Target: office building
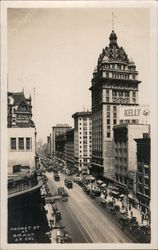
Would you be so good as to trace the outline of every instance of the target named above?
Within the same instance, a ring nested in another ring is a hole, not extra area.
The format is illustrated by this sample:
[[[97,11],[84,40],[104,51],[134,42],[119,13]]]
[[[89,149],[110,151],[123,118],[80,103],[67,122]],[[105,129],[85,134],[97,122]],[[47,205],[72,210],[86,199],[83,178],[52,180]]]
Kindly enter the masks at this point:
[[[123,47],[119,46],[117,42],[117,36],[113,30],[109,38],[109,46],[104,48],[99,56],[96,68],[95,68],[93,73],[92,84],[90,88],[91,91],[92,105],[92,171],[95,175],[99,176],[103,176],[107,179],[115,179],[114,166],[115,166],[114,159],[114,151],[113,130],[113,126],[119,124],[119,112],[118,112],[120,105],[129,106],[133,106],[138,105],[138,86],[140,82],[137,78],[138,78],[138,71],[136,70],[136,66],[133,60],[129,59]]]
[[[85,111],[81,112],[77,112],[71,116],[74,118],[74,164],[76,168],[83,172],[83,171],[88,174],[90,165],[91,159],[91,155],[92,135],[92,131],[91,112],[89,111]]]

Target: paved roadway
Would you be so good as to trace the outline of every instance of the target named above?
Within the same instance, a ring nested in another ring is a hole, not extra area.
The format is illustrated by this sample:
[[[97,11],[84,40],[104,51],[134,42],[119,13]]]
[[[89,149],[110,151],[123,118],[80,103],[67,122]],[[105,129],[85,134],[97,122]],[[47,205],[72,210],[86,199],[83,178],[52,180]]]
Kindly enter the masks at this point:
[[[68,189],[64,185],[64,176],[60,174],[60,182],[55,182],[53,178],[53,173],[46,173],[48,180],[48,184],[50,191],[54,194],[57,190],[58,187],[64,186],[66,190],[69,194],[69,198],[68,202],[58,202],[57,206],[62,215],[62,225],[66,226],[67,231],[72,235],[72,242],[75,243],[131,243],[132,241],[124,234],[120,228],[119,228],[108,218],[105,215],[102,211],[102,209],[99,209],[94,200],[93,200],[82,191],[81,187],[74,183],[73,184],[73,189]]]

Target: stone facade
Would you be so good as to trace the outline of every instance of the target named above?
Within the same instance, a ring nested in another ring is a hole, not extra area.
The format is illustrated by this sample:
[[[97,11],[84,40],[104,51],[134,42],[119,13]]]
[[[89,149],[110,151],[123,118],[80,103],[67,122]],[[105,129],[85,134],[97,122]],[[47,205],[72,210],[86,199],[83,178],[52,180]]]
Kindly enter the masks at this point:
[[[99,56],[96,68],[94,69],[92,81],[92,85],[90,89],[92,98],[92,170],[96,175],[100,175],[111,179],[115,179],[114,172],[114,154],[113,131],[113,126],[119,124],[119,114],[118,110],[120,105],[130,106],[134,105],[138,105],[138,84],[141,82],[137,80],[138,73],[134,64],[133,60],[129,60],[127,55],[123,48],[118,46],[117,41],[117,36],[113,30],[109,38],[110,41],[109,46],[104,48]]]
[[[114,136],[115,158],[115,177],[116,181],[127,186],[130,190],[135,192],[136,194],[136,182],[137,162],[137,147],[135,139],[142,138],[143,138],[143,134],[148,134],[149,132],[149,125],[139,125],[123,124],[114,127]]]
[[[91,158],[91,154],[92,132],[91,125],[92,127],[91,120],[91,112],[87,111],[88,112],[78,112],[72,115],[72,116],[74,119],[74,159],[75,167],[82,171],[83,169],[87,169],[87,171],[88,171],[90,164]]]

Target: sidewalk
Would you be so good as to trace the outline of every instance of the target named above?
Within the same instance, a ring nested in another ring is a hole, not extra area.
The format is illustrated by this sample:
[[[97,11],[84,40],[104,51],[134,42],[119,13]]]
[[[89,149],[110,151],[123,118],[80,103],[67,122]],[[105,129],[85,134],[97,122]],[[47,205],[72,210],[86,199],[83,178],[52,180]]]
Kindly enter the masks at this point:
[[[54,228],[56,223],[55,220],[55,214],[53,217],[53,212],[52,207],[50,203],[47,203],[45,206],[46,213],[48,224],[48,225],[50,228],[50,235],[51,241],[52,243],[56,243],[56,234],[58,230],[53,228],[53,226]]]
[[[132,217],[136,217],[137,221],[140,226],[144,225],[144,226],[148,225],[148,221],[147,220],[143,220],[142,222],[142,215],[140,211],[140,210],[137,209],[131,206],[131,210],[129,210],[129,204],[127,204],[127,211],[126,209],[126,205],[123,210],[122,205],[122,204],[121,200],[114,198],[115,201],[114,204],[119,206],[120,208],[120,212],[122,213],[126,212],[127,213],[127,217],[131,219]],[[106,199],[105,200],[104,195],[105,194],[101,193],[101,197],[102,199],[107,201],[108,202],[113,201],[113,200],[112,196],[107,195]]]

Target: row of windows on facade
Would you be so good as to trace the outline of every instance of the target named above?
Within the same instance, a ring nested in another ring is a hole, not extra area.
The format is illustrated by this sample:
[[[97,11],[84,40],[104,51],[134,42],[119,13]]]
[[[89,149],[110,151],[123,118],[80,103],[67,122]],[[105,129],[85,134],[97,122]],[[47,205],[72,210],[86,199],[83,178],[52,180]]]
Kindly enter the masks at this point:
[[[81,161],[81,159],[78,161],[83,162],[89,162],[89,159],[82,159]],[[80,157],[82,157],[81,155]]]
[[[110,78],[108,77],[112,78],[110,77],[114,78],[125,79],[131,79],[131,75],[132,77],[133,80],[136,79],[136,75],[135,74],[129,75],[131,74],[125,74],[111,73],[105,72],[107,73],[103,72],[103,77]]]
[[[83,130],[87,130],[87,125],[86,127],[82,126],[84,127],[81,127],[78,129]],[[91,128],[88,129],[91,130]]]
[[[84,136],[87,135],[87,131],[83,131],[83,133]],[[93,132],[89,131],[89,135],[91,135],[91,133]],[[80,136],[82,133],[82,132],[80,132]]]
[[[110,118],[110,113],[111,115],[110,111],[107,111],[107,117]],[[113,113],[113,118],[117,118],[117,113]]]
[[[89,123],[86,121],[81,122],[80,120],[79,125],[88,126],[86,125],[91,125],[91,121],[89,121]]]
[[[148,165],[145,166],[147,167],[141,166],[143,165],[138,165],[138,173],[149,175],[150,175],[150,170]]]
[[[114,69],[125,70],[129,70],[129,67],[125,65],[121,64],[123,65],[119,64],[105,64],[105,68],[108,69]],[[134,66],[134,68],[135,68],[135,67]]]
[[[32,148],[32,138],[27,137],[25,138],[20,137],[18,138],[10,138],[10,146],[11,150],[24,150],[25,147],[24,146],[26,145],[26,150],[31,150]],[[24,144],[25,141],[25,145]]]
[[[121,97],[125,96],[123,97],[129,97],[130,95],[129,91],[120,91],[112,90],[112,96],[116,96],[114,97],[119,96],[123,96]],[[132,91],[132,97],[136,97],[136,91]],[[106,96],[109,96],[109,90],[106,90]]]
[[[117,120],[115,119],[113,119],[113,124],[116,125]],[[110,116],[108,120],[107,118],[107,124],[110,125]]]
[[[128,98],[117,98],[113,97],[112,100],[113,103],[130,103],[130,99]],[[106,97],[106,102],[110,102],[110,97]],[[136,103],[136,98],[132,98],[132,102],[135,103]]]
[[[142,183],[141,185],[138,185],[137,192],[144,194],[147,196],[150,196],[150,190],[148,189],[143,188],[143,187]]]
[[[79,118],[80,122],[81,120],[86,121],[91,120],[89,118],[85,117],[81,118]]]
[[[83,146],[80,146],[80,150],[82,147],[85,149],[87,149],[87,145],[83,145]],[[91,148],[91,144],[90,143],[89,148]]]
[[[117,106],[113,106],[113,111],[114,113],[117,112]],[[105,106],[107,107],[107,111],[110,111],[111,106],[109,105]]]
[[[87,142],[91,143],[91,140],[86,141],[88,140],[86,140],[82,140],[84,141],[79,141],[80,145],[81,143],[86,144],[87,144]]]
[[[87,139],[88,137],[86,136],[81,137],[80,135],[80,139]],[[90,137],[89,135],[89,139],[91,139],[91,136]]]
[[[125,92],[134,91],[138,90],[138,85],[136,84],[132,84],[132,87],[131,84],[127,84],[126,82],[126,86],[124,83],[114,84],[115,83],[111,84],[109,83],[103,86],[107,89],[105,90],[113,91],[111,90],[117,91],[121,91]]]
[[[150,179],[148,178],[143,178],[142,176],[138,176],[138,183],[143,184],[149,186],[150,184]]]

